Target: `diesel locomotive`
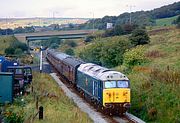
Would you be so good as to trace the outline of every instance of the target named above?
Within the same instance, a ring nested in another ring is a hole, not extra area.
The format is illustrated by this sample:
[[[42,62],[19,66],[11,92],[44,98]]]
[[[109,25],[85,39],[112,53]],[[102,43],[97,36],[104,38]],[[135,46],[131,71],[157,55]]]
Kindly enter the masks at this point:
[[[65,77],[68,81],[74,85],[76,89],[92,102],[97,105],[103,110],[110,113],[111,114],[119,114],[121,115],[127,111],[130,107],[130,97],[131,93],[130,86],[130,82],[128,78],[123,74],[119,72],[105,68],[95,64],[91,63],[86,63],[78,59],[63,53],[52,50],[48,50],[46,56],[48,60],[56,69],[61,75]]]

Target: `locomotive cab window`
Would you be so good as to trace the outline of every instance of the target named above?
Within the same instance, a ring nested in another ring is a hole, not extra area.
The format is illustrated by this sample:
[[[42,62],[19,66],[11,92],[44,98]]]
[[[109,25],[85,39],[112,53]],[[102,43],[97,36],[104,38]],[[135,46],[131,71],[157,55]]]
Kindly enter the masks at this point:
[[[115,88],[116,86],[116,81],[106,81],[104,85],[106,89],[107,88]]]
[[[117,81],[117,87],[120,88],[128,88],[129,86],[129,85],[128,81]]]
[[[127,81],[120,80],[118,81],[105,81],[104,83],[104,87],[105,89],[112,88],[128,88],[129,86],[129,82]]]

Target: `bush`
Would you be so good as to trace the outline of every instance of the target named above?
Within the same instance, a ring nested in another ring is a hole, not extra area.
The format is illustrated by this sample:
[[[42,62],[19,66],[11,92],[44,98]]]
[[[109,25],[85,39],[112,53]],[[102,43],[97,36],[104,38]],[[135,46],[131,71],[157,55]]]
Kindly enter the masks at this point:
[[[73,49],[69,48],[70,49],[66,49],[65,52],[66,54],[70,55],[74,55],[74,53]]]
[[[67,40],[63,43],[66,44],[71,47],[76,47],[77,45],[77,43],[72,40]]]
[[[52,43],[50,46],[50,48],[55,49],[59,48],[59,45],[55,43]]]
[[[131,36],[128,38],[130,39],[132,44],[136,46],[138,45],[142,45],[147,44],[150,42],[149,37],[147,33],[144,29],[137,29],[133,31]]]
[[[5,49],[5,52],[7,55],[14,54],[15,50],[14,48],[10,47],[9,47]]]
[[[23,53],[22,49],[18,48],[16,50],[15,48],[14,54],[17,55],[21,55]]]
[[[146,60],[144,53],[145,49],[144,47],[140,45],[141,46],[138,46],[130,50],[127,50],[125,54],[124,53],[124,57],[123,64],[126,66],[131,67],[135,65],[139,65],[145,62]]]

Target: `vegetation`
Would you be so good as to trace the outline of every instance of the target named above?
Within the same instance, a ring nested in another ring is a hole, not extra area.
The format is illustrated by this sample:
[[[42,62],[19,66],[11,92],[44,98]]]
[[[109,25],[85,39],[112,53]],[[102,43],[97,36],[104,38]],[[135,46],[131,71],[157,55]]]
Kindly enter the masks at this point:
[[[90,62],[105,66],[109,67],[113,67],[122,64],[123,59],[123,55],[126,49],[129,49],[131,47],[131,43],[125,38],[117,37],[113,37],[111,38],[98,38],[92,43],[81,49],[77,51],[77,55],[85,61],[88,62]]]
[[[86,61],[91,62],[112,68],[115,67],[115,69],[126,74],[131,81],[132,97],[132,106],[130,112],[147,122],[156,122],[160,123],[169,122],[180,122],[180,99],[179,95],[180,91],[180,82],[179,78],[180,76],[179,72],[180,66],[180,53],[179,30],[173,27],[169,28],[164,27],[162,31],[159,28],[151,31],[149,39],[144,45],[140,45],[134,46],[128,37],[132,37],[132,35],[125,35],[121,36],[109,37],[104,38],[96,37],[90,42],[84,44],[80,47],[79,45],[75,50],[77,55],[81,58]],[[119,51],[122,49],[127,49],[129,50]],[[143,36],[140,32],[139,37]],[[122,42],[126,42],[123,46]],[[125,44],[129,44],[127,48]],[[137,36],[133,35],[135,37]]]
[[[180,48],[179,35],[179,30],[174,28],[164,33],[160,33],[154,34],[150,36],[151,40],[150,44],[142,46],[145,48],[142,50],[137,50],[139,46],[131,50],[126,52],[124,58],[124,63],[134,66],[130,68],[133,71],[128,71],[128,76],[131,81],[132,97],[132,106],[130,112],[139,117],[147,122],[156,122],[160,123],[169,122],[180,122],[180,100],[179,95],[180,91],[180,79],[179,81],[180,73],[179,69],[180,67],[180,53],[179,46]],[[143,62],[147,60],[142,60],[142,57],[138,63],[139,64],[133,64],[137,62],[129,62],[135,60],[132,58],[136,58],[139,60],[138,57],[134,57],[137,51],[139,51],[141,55],[138,56],[143,55],[143,58],[148,59],[148,62]],[[122,70],[123,66],[116,67],[116,70]]]
[[[5,50],[6,55],[21,55],[23,52],[28,50],[28,48],[26,44],[21,42],[16,39],[13,39],[15,40],[11,42],[9,46],[9,48],[8,46]]]
[[[131,15],[132,19],[132,23],[137,25],[144,26],[150,26],[156,25],[156,19],[167,18],[179,15],[180,13],[180,8],[179,10],[180,2],[177,2],[166,6],[165,6],[149,11],[142,11],[132,12]],[[93,20],[91,20],[86,23],[82,25],[81,24],[81,28],[92,28],[94,23],[95,28],[100,29],[106,29],[106,24],[109,23],[113,23],[115,25],[123,25],[129,23],[130,20],[129,19],[130,13],[124,13],[117,16],[106,16],[101,19],[100,18]]]
[[[127,50],[124,54],[123,64],[128,67],[130,68],[136,65],[140,65],[145,62],[146,62],[147,58],[146,60],[144,53],[145,49],[144,46],[140,45],[141,46],[138,46],[129,50]]]
[[[173,24],[175,24],[175,22],[178,16],[174,16],[172,17],[159,19],[156,19],[156,26],[169,26]]]
[[[129,34],[135,29],[139,26],[131,24],[130,24],[126,24],[122,25],[115,25],[115,27],[114,28],[109,30],[109,29],[105,31],[104,36],[106,37],[113,36],[117,36]]]
[[[28,95],[23,96],[15,99],[15,102],[11,105],[6,105],[4,113],[6,121],[13,121],[13,123],[19,123],[19,121],[23,122],[46,123],[52,122],[53,123],[62,123],[60,122],[66,123],[70,122],[77,123],[92,123],[91,119],[88,118],[87,114],[83,113],[73,102],[73,101],[66,97],[64,93],[59,87],[55,81],[47,74],[41,74],[37,72],[33,73],[34,78],[33,83],[32,82],[34,92]],[[43,106],[44,108],[44,119],[42,120],[38,120],[38,116],[34,115],[38,112],[37,107],[38,106]],[[38,97],[38,102],[37,100]]]
[[[129,38],[131,42],[134,46],[140,45],[147,44],[150,42],[149,37],[147,33],[144,29],[137,29],[133,31],[131,36]]]
[[[11,43],[12,42],[16,41],[16,38],[12,36],[0,36],[0,45],[1,43],[0,48],[0,54],[4,54],[5,49],[9,47]]]
[[[179,15],[176,20],[175,23],[177,24],[177,28],[180,28],[180,15]]]

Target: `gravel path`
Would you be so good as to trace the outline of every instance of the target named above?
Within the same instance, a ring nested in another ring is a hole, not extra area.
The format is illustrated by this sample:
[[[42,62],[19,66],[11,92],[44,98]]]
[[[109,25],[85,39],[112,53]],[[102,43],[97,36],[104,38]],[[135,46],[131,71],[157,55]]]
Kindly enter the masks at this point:
[[[80,109],[84,112],[88,114],[90,118],[95,122],[93,123],[108,123],[108,122],[102,115],[91,108],[90,105],[85,102],[76,94],[71,92],[59,79],[56,75],[55,73],[52,73],[50,74],[62,89],[65,93],[70,99],[74,99],[73,100]]]

